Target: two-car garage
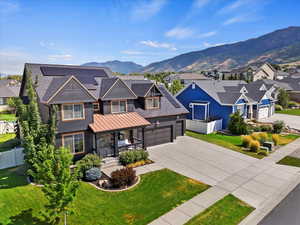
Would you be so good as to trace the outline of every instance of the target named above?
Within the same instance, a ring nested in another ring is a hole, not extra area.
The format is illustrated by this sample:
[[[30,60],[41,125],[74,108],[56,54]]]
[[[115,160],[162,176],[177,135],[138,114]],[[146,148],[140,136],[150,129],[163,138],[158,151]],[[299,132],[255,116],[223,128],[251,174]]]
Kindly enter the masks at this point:
[[[184,135],[184,120],[180,120],[173,124],[165,126],[156,127],[145,129],[145,143],[146,147],[172,142],[177,136],[181,136]]]
[[[267,118],[273,115],[275,110],[274,107],[274,105],[267,105],[265,106],[261,106],[258,110],[258,116],[257,114],[258,119],[262,119]]]

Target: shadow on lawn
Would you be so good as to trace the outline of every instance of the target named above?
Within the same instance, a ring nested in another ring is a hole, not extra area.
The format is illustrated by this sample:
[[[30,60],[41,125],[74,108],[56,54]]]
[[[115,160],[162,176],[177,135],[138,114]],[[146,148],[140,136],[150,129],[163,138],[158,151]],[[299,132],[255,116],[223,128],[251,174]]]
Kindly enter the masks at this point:
[[[51,224],[47,222],[46,222],[43,220],[34,216],[33,215],[33,210],[31,209],[26,209],[28,210],[23,210],[20,214],[13,216],[8,219],[10,219],[10,223],[6,225],[53,225],[55,224]],[[0,225],[2,225],[1,222]]]
[[[0,190],[3,189],[8,189],[17,187],[24,186],[28,184],[27,179],[26,181],[25,171],[23,167],[17,167],[8,169],[2,170],[0,170]]]

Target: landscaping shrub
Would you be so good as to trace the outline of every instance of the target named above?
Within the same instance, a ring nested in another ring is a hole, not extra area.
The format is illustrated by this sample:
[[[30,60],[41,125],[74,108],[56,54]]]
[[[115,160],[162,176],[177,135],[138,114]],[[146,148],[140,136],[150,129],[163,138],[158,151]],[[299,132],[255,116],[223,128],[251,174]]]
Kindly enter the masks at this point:
[[[98,167],[94,167],[86,171],[85,175],[85,179],[88,181],[94,181],[99,180],[101,176],[101,172],[99,168]]]
[[[260,155],[264,156],[268,156],[268,152],[266,151],[261,150],[260,152],[259,150],[257,154]]]
[[[275,146],[278,146],[279,144],[280,136],[278,134],[274,134],[272,135],[272,139],[273,141]]]
[[[242,136],[242,143],[243,147],[249,148],[250,146],[251,141],[253,140],[251,136],[247,135],[246,136]]]
[[[267,141],[268,137],[268,134],[266,132],[263,132],[259,133],[260,140],[259,138],[259,140],[261,144]]]
[[[257,127],[253,127],[253,131],[256,132],[260,132],[261,131],[261,127],[259,126],[255,126]]]
[[[266,132],[272,132],[273,128],[271,125],[263,125],[261,126],[260,127],[261,131]]]
[[[126,167],[115,171],[111,173],[111,179],[110,179],[112,186],[116,188],[120,188],[128,186],[133,184],[135,180],[136,176],[136,174],[135,170],[132,169],[134,168],[128,168]]]
[[[250,146],[250,151],[255,152],[257,152],[260,148],[260,142],[256,140],[252,140],[254,141],[251,141]]]
[[[288,106],[290,108],[294,107],[298,107],[299,105],[297,102],[293,101],[289,101]]]
[[[260,141],[261,138],[260,133],[261,132],[255,132],[251,134],[251,138],[254,140]]]
[[[135,150],[131,151],[128,151],[120,153],[119,158],[119,162],[123,165],[125,166],[126,165],[137,162],[143,160],[147,160],[149,155],[147,151],[141,150]]]
[[[230,119],[229,123],[228,128],[231,133],[235,135],[244,135],[249,133],[248,125],[245,122],[242,116],[241,116],[239,111],[236,112],[230,115]]]
[[[283,109],[284,108],[280,105],[277,105],[276,103],[275,107],[275,111],[282,111]]]
[[[274,133],[278,134],[282,132],[285,126],[284,122],[282,121],[275,121],[273,124],[273,133]]]
[[[94,154],[88,154],[85,156],[80,160],[76,162],[78,176],[79,178],[83,178],[86,173],[86,171],[94,167],[100,167],[101,165],[101,159],[98,155]]]

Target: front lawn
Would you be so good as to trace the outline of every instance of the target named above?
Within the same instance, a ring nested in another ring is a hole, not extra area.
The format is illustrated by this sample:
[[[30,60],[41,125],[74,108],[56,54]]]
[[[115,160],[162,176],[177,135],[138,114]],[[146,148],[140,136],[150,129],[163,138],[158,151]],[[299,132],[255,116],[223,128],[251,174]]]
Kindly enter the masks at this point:
[[[237,225],[247,216],[255,209],[252,207],[230,194],[229,194],[201,213],[190,220],[184,225]]]
[[[138,224],[140,225],[147,224],[170,210],[209,188],[209,186],[166,169],[161,170],[145,174],[141,176],[141,182],[134,188],[128,191],[112,193],[101,191],[87,183],[81,183],[74,204],[74,208],[75,214],[68,217],[68,225],[75,225],[79,224],[88,225],[103,224],[107,225],[124,224]],[[18,169],[12,169],[0,170],[0,224],[6,225],[9,224],[19,225],[28,224],[45,224],[38,221],[36,218],[45,202],[43,195],[39,187],[26,184],[24,176],[18,174]]]
[[[257,153],[246,150],[242,147],[242,141],[241,136],[232,136],[221,134],[216,133],[208,134],[201,134],[194,132],[190,131],[186,131],[186,135],[205,141],[224,147],[244,154],[260,159],[264,157],[263,155],[258,155]],[[298,135],[290,134],[286,135],[280,135],[279,145],[285,145],[300,137]],[[269,138],[271,138],[271,134],[269,134]]]
[[[19,145],[19,141],[20,140],[16,139],[16,135],[14,134],[0,134],[0,152],[11,150],[13,148]]]
[[[300,159],[295,157],[289,156],[287,156],[285,157],[278,162],[276,163],[278,164],[291,166],[300,167]]]
[[[16,121],[17,120],[15,114],[1,113],[0,114],[0,122],[1,120],[4,121],[2,120],[7,121]]]
[[[276,113],[285,114],[291,115],[300,116],[300,109],[288,109],[284,110],[276,111]]]

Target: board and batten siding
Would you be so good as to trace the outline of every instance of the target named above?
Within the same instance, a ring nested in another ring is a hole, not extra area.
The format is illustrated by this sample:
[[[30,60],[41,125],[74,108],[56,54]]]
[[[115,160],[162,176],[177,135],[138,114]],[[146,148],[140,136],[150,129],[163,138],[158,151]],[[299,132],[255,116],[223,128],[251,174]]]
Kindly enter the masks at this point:
[[[232,106],[225,106],[220,104],[210,96],[203,90],[196,85],[194,89],[192,88],[192,84],[191,84],[183,91],[178,95],[176,97],[181,104],[189,111],[189,114],[187,115],[187,119],[192,119],[192,110],[189,106],[190,103],[194,101],[206,101],[210,103],[209,106],[209,116],[212,118],[222,118],[222,127],[224,130],[227,126],[230,118],[230,114],[232,113]]]

